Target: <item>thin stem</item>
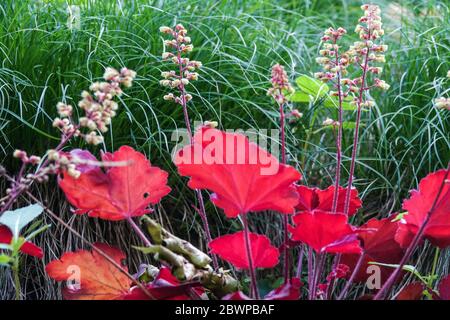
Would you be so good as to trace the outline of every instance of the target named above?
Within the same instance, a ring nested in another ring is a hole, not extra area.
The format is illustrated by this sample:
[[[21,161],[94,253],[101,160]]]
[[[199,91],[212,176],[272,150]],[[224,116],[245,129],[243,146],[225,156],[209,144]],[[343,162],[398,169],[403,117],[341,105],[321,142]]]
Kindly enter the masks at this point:
[[[204,200],[202,195],[201,190],[196,189],[195,191],[197,199],[199,203],[199,208],[198,212],[202,221],[205,234],[207,239],[206,239],[209,244],[212,240],[208,221],[205,209]],[[181,104],[183,112],[185,124],[188,134],[191,145],[193,144],[193,137],[187,104],[186,96],[186,92],[184,84],[180,82],[179,88],[181,99]],[[177,32],[175,38],[177,43],[176,45],[177,57],[179,68],[179,79],[183,78],[183,70],[180,44],[178,40],[178,34]],[[219,267],[217,258],[215,254],[211,254],[214,269],[217,270]]]
[[[288,215],[284,214],[283,217],[283,227],[284,237],[283,241],[284,243],[283,247],[284,263],[284,283],[290,283],[290,265],[289,248],[288,244],[289,242],[288,229],[289,219]],[[285,123],[284,104],[280,102],[279,107],[280,119],[281,141],[281,160],[282,164],[286,164],[286,152],[285,129]]]
[[[336,214],[339,195],[340,179],[340,173],[342,158],[342,145],[343,111],[343,102],[342,95],[341,78],[341,74],[339,70],[337,73],[337,87],[339,104],[338,117],[339,126],[338,127],[338,135],[336,143],[337,150],[336,151],[336,156],[337,160],[336,164],[335,181],[335,188],[333,196],[332,208],[332,212]],[[339,56],[338,49],[336,49],[335,58],[335,62],[337,66],[339,63]]]
[[[132,217],[128,217],[127,220],[136,233],[144,243],[147,247],[153,246],[151,242],[143,232],[140,227],[136,224]]]
[[[438,262],[439,259],[440,249],[439,247],[436,247],[435,251],[435,255],[433,261],[432,269],[431,271],[431,275],[429,278],[428,283],[428,287],[432,288],[434,277],[435,275]]]
[[[324,261],[325,261],[325,254],[319,253],[317,255],[315,269],[313,279],[313,284],[310,290],[311,290],[311,300],[315,300],[316,299],[317,287],[319,283]]]
[[[398,266],[386,281],[382,287],[375,296],[374,300],[384,299],[386,295],[397,280],[405,264],[409,259],[422,239],[425,229],[434,211],[439,198],[442,192],[449,175],[450,171],[450,161],[447,168],[446,174],[442,182],[439,190],[435,198],[432,206],[414,237],[408,247]],[[447,192],[450,193],[450,190]]]
[[[298,262],[297,266],[296,277],[300,279],[302,274],[303,263],[304,251],[303,245],[300,245],[299,248],[299,255]]]
[[[349,289],[350,289],[352,283],[359,272],[363,264],[364,259],[365,257],[365,253],[363,252],[360,256],[349,279],[347,281],[342,291],[337,300],[341,300],[345,298]]]
[[[19,262],[19,258],[18,254],[15,258],[14,264],[12,268],[13,275],[14,279],[15,295],[15,299],[17,300],[21,300],[21,286],[20,281]]]
[[[16,178],[17,179],[13,179],[14,184],[12,187],[12,191],[8,200],[3,207],[0,208],[0,217],[5,211],[9,210],[21,194],[26,191],[30,187],[33,182],[33,179],[29,185],[21,184],[20,182],[22,179],[25,172],[25,164],[22,164],[21,168]],[[61,150],[69,140],[73,137],[74,133],[72,133],[63,137],[55,149],[57,151]],[[38,175],[46,168],[49,162],[48,157],[42,164],[36,173]],[[76,126],[74,131],[79,128],[79,126]]]
[[[368,58],[370,50],[367,46],[367,51],[364,60],[364,64],[363,71],[357,104],[357,115],[354,134],[351,162],[348,183],[347,190],[345,198],[344,211],[345,214],[348,214],[350,203],[350,199],[354,173],[358,146],[359,138],[359,129],[361,117],[361,108],[364,91],[364,87],[367,73],[369,59]],[[369,37],[370,39],[370,32]]]
[[[313,284],[313,278],[314,274],[313,265],[313,256],[312,249],[310,246],[308,249],[308,287],[310,288],[309,293],[309,299],[310,301],[312,296],[311,292],[312,292],[311,288]]]
[[[259,294],[258,290],[257,285],[256,275],[254,267],[252,251],[251,246],[250,234],[246,214],[242,214],[241,216],[244,228],[244,232],[245,242],[247,257],[249,264],[249,270],[251,281],[251,286],[253,294],[253,297],[257,300],[259,300]]]

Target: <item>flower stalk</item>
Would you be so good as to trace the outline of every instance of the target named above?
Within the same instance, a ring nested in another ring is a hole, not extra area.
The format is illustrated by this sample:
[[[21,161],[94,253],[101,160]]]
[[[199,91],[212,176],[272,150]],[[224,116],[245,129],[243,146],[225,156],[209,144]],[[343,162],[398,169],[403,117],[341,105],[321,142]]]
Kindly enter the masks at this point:
[[[241,217],[243,223],[244,229],[244,234],[245,242],[247,257],[249,265],[249,270],[251,282],[251,289],[252,295],[254,299],[258,300],[260,299],[257,284],[256,272],[255,271],[252,252],[251,246],[250,233],[246,214],[242,214]]]
[[[281,161],[283,165],[287,163],[286,154],[285,121],[285,108],[287,101],[286,94],[292,93],[294,90],[290,84],[284,67],[279,64],[276,64],[272,67],[271,80],[272,87],[268,90],[267,94],[273,97],[279,106],[280,126],[281,154]],[[284,266],[283,271],[284,279],[284,283],[288,283],[290,280],[290,268],[289,243],[288,227],[289,221],[288,215],[283,215],[283,246]]]
[[[185,125],[190,143],[193,144],[193,137],[187,103],[192,99],[192,95],[188,94],[185,87],[192,81],[198,79],[198,73],[192,72],[202,66],[201,61],[196,61],[183,57],[183,54],[193,51],[193,45],[190,44],[191,38],[187,36],[187,31],[182,24],[177,24],[173,29],[169,27],[164,26],[160,28],[160,32],[169,35],[172,39],[165,40],[164,44],[168,47],[173,49],[173,52],[164,52],[162,56],[163,60],[171,60],[177,67],[177,71],[173,70],[160,74],[164,79],[160,81],[161,85],[178,90],[179,96],[170,93],[164,96],[164,100],[173,101],[182,107]],[[204,231],[207,243],[212,241],[209,224],[206,213],[203,196],[200,190],[196,189],[195,192],[199,207],[197,210],[202,221]],[[219,269],[217,257],[213,254],[212,256],[214,269]]]

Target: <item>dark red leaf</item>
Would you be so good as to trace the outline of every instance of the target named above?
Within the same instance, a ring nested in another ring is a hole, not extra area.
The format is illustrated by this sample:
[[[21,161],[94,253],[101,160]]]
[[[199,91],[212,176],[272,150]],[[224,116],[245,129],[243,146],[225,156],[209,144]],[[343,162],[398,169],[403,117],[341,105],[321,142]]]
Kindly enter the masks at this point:
[[[117,151],[104,157],[108,161],[125,164],[125,165],[111,167],[106,173],[101,170],[85,170],[77,180],[64,172],[63,179],[59,179],[59,185],[65,193],[68,201],[78,209],[77,213],[83,214],[87,213],[92,217],[99,217],[106,220],[121,220],[135,216],[140,216],[149,212],[147,207],[160,201],[162,197],[169,193],[170,189],[167,185],[167,172],[151,165],[144,155],[127,146],[123,146]]]
[[[357,230],[347,223],[348,216],[338,213],[335,214],[321,211],[314,211],[312,212],[306,212],[295,215],[293,219],[295,226],[289,226],[289,229],[292,234],[293,241],[300,241],[313,248],[316,252],[341,253],[360,253],[361,251],[357,237]]]
[[[389,217],[381,220],[375,219],[371,219],[360,228],[366,231],[359,234],[361,245],[366,256],[358,273],[354,280],[356,282],[365,282],[372,273],[367,273],[367,269],[369,266],[369,262],[376,262],[390,264],[395,264],[399,263],[404,253],[404,251],[395,240],[395,236],[397,231],[398,226],[398,222],[392,222],[393,217]],[[341,259],[341,263],[348,265],[352,271],[349,273],[351,274],[359,258],[359,255],[343,255]],[[379,266],[381,273],[381,282],[384,283],[385,281],[394,270],[393,268]]]
[[[299,212],[317,210],[330,212],[332,211],[333,201],[335,186],[331,186],[324,190],[317,188],[311,188],[304,186],[297,186],[297,191],[299,195],[299,203],[296,208]],[[355,214],[362,205],[362,201],[358,198],[358,191],[352,188],[351,192],[349,210],[348,215],[351,216]],[[339,187],[337,207],[336,208],[336,212],[340,213],[344,213],[345,197],[347,193],[347,188]]]
[[[298,300],[300,299],[302,283],[299,278],[292,278],[290,282],[284,284],[268,293],[264,298],[264,300]]]
[[[230,218],[253,211],[272,210],[288,214],[293,213],[294,207],[298,202],[298,196],[293,183],[301,178],[300,173],[291,166],[280,164],[276,158],[269,153],[248,140],[243,134],[226,133],[219,130],[203,127],[194,135],[194,144],[184,147],[177,155],[175,161],[180,175],[192,177],[187,185],[194,189],[206,189],[214,192],[211,197],[212,202],[225,211],[226,216]]]
[[[247,256],[244,233],[245,232],[241,231],[236,233],[222,236],[212,240],[209,244],[212,253],[218,255],[223,259],[229,262],[239,269],[249,269],[249,264]],[[250,233],[250,239],[253,262],[253,266],[256,268],[271,268],[278,264],[279,255],[279,251],[276,247],[272,246],[269,239],[265,236],[254,233]]]
[[[397,295],[396,300],[419,300],[421,299],[423,295],[423,291],[425,290],[425,285],[421,282],[412,282],[403,288],[399,294]]]
[[[396,239],[402,246],[406,247],[410,242],[421,226],[432,207],[441,186],[447,174],[446,170],[439,170],[428,175],[420,181],[418,190],[412,190],[410,198],[403,201],[403,209],[409,213],[404,215],[397,234]],[[444,248],[450,245],[450,183],[445,183],[436,204],[430,219],[425,228],[423,235],[427,239],[434,245],[439,247]]]
[[[439,295],[440,299],[445,300],[450,300],[450,275],[448,275],[440,281],[439,286]]]

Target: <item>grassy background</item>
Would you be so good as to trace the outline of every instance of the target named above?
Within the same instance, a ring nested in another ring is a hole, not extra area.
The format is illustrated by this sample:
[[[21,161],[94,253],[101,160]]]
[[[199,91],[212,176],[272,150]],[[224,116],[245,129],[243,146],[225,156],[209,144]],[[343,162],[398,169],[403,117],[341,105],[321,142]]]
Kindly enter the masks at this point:
[[[204,62],[200,78],[191,88],[194,98],[190,111],[192,121],[216,120],[224,128],[277,128],[277,110],[265,93],[268,85],[270,66],[277,62],[284,64],[293,81],[299,74],[311,74],[320,68],[315,62],[322,31],[329,26],[343,26],[349,31],[348,44],[356,40],[353,29],[361,13],[359,1],[325,1],[303,0],[269,1],[216,1],[208,0],[172,1],[127,0],[121,1],[58,1],[4,0],[0,5],[0,158],[7,169],[14,170],[18,164],[9,156],[16,147],[39,155],[56,144],[58,134],[51,125],[57,101],[64,100],[75,105],[81,91],[102,75],[105,66],[126,66],[137,71],[138,77],[134,85],[122,99],[120,111],[102,149],[113,150],[124,144],[129,144],[147,154],[153,163],[169,171],[172,193],[164,199],[158,211],[161,220],[183,237],[202,245],[200,221],[189,204],[195,201],[191,191],[185,187],[186,179],[179,178],[169,156],[175,143],[170,139],[174,129],[184,127],[181,109],[161,99],[166,90],[158,85],[160,72],[169,69],[159,58],[163,49],[159,26],[181,22],[187,27],[195,48],[190,58]],[[385,42],[389,47],[383,78],[392,86],[387,93],[373,93],[377,106],[363,115],[364,125],[355,182],[364,200],[364,210],[358,219],[376,215],[383,216],[400,209],[402,199],[428,172],[444,167],[450,159],[450,132],[449,113],[432,108],[432,99],[446,94],[449,81],[444,78],[450,66],[450,12],[446,1],[408,1],[373,1],[382,7],[386,33]],[[323,131],[313,134],[325,117],[336,117],[336,111],[317,104],[295,106],[305,115],[287,135],[291,163],[301,170],[306,184],[325,186],[332,182],[335,147],[332,133]],[[103,240],[130,250],[127,226],[74,217],[54,185],[34,191],[92,241]],[[36,265],[30,260],[24,273],[28,297],[58,297],[52,284],[44,284],[34,276],[42,274],[42,265],[65,250],[80,247],[81,243],[56,224],[38,242],[48,249],[43,263]],[[255,227],[278,241],[278,218],[274,215],[253,215]],[[214,236],[237,227],[234,222],[225,220],[220,212],[208,203],[207,208]],[[79,5],[81,12],[81,29],[70,29],[67,25],[67,3]],[[0,277],[0,297],[8,297],[11,293],[10,281],[1,281],[8,273],[2,273]],[[344,166],[348,169],[352,135],[349,131],[345,136]],[[131,263],[134,267],[143,257],[133,254]],[[350,121],[355,115],[348,111],[346,116]]]

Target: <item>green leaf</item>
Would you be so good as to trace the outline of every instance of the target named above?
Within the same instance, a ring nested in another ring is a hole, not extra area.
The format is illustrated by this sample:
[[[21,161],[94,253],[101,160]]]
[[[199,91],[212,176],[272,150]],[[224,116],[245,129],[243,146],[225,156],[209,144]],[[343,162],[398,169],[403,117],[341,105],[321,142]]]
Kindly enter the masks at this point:
[[[297,91],[292,94],[288,96],[287,97],[288,100],[292,102],[299,102],[308,103],[312,100],[310,95],[300,91]]]
[[[295,80],[300,89],[304,92],[317,98],[323,97],[326,93],[328,93],[330,89],[329,88],[326,84],[316,79],[310,77],[306,75],[302,75]]]
[[[336,110],[339,106],[339,102],[337,97],[333,97],[329,96],[325,99],[324,104],[324,106],[330,108],[336,108]],[[349,100],[347,96],[342,103],[342,109],[345,110],[352,111],[357,109],[356,105],[349,103],[353,100],[350,98]]]
[[[17,209],[13,211],[8,211],[4,212],[0,219],[0,223],[6,226],[10,229],[13,234],[13,238],[18,238],[19,235],[24,226],[31,222],[31,221],[37,217],[42,213],[43,209],[40,205],[34,204],[29,206]]]
[[[0,266],[8,266],[10,261],[13,260],[9,256],[4,254],[0,254]]]

